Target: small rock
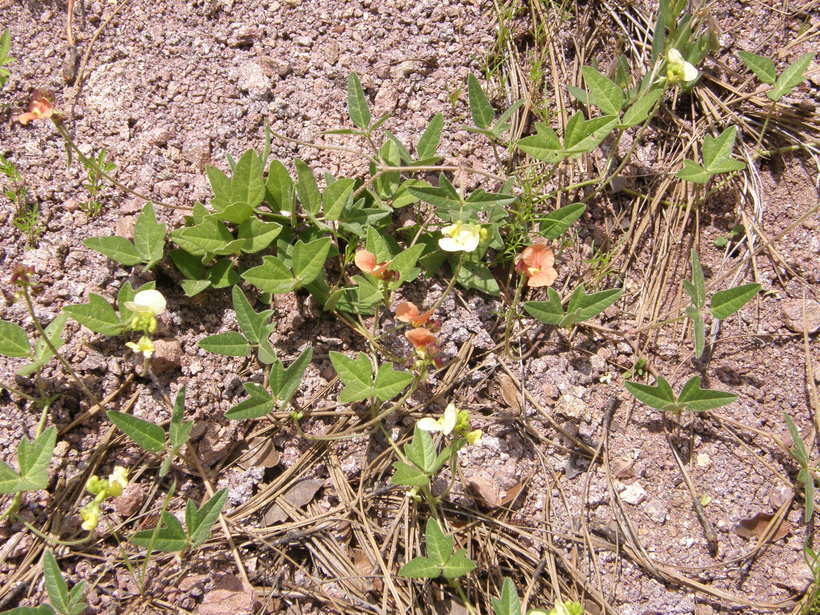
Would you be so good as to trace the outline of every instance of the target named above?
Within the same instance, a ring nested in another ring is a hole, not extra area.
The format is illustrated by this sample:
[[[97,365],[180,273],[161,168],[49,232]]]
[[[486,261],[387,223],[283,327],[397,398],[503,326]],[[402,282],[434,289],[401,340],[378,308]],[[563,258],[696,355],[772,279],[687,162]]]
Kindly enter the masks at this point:
[[[121,495],[113,500],[113,504],[116,511],[124,518],[128,518],[137,512],[144,500],[145,494],[142,485],[139,483],[130,482]]]
[[[156,374],[162,374],[179,368],[181,364],[181,359],[182,351],[180,342],[175,339],[171,340],[154,340],[155,352],[152,361],[152,368]]]
[[[170,139],[172,138],[173,134],[172,130],[167,126],[158,126],[153,128],[146,133],[146,140],[150,145],[157,146],[166,146]]]
[[[326,62],[332,65],[336,63],[339,57],[340,52],[338,42],[331,40],[322,48],[322,54]]]
[[[298,36],[294,38],[294,42],[299,46],[308,47],[312,46],[313,40],[308,36]]]
[[[698,467],[704,468],[708,468],[711,464],[711,459],[709,455],[705,453],[698,453],[696,457],[696,463]]]
[[[161,196],[165,197],[169,197],[174,196],[178,193],[180,189],[180,185],[173,179],[161,181],[155,183],[154,186]]]
[[[266,100],[270,95],[270,80],[265,74],[262,66],[257,61],[248,61],[239,66],[237,73],[238,77],[237,82],[240,90],[248,93],[253,100]]]
[[[659,524],[664,524],[667,518],[667,511],[662,502],[655,498],[650,498],[647,502],[645,509],[646,514],[654,521]]]
[[[647,493],[641,485],[636,482],[624,488],[624,489],[620,494],[622,500],[632,505],[639,505],[646,499]]]
[[[786,326],[791,330],[800,333],[804,331],[804,301],[801,299],[786,300],[782,303],[781,308]],[[816,333],[820,328],[820,302],[808,299],[805,302],[805,323],[809,334]]]
[[[375,97],[374,104],[374,112],[376,116],[381,116],[387,113],[391,113],[396,108],[398,101],[398,90],[391,82],[385,81],[379,89]]]
[[[214,589],[206,594],[198,610],[198,615],[224,615],[228,613],[232,615],[253,615],[257,600],[253,587],[246,587],[238,577],[232,575],[223,577],[216,582]]]
[[[580,418],[585,412],[587,408],[586,404],[579,398],[573,395],[565,394],[560,397],[555,407],[555,411],[566,417],[574,419]]]

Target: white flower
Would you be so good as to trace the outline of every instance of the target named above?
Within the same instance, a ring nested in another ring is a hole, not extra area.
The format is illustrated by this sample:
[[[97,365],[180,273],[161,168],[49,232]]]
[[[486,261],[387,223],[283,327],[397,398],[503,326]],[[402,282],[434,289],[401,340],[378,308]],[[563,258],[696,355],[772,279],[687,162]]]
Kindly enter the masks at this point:
[[[139,314],[149,314],[156,316],[164,312],[166,308],[166,300],[162,294],[156,290],[144,290],[136,293],[132,301],[125,302],[125,307],[130,310]]]
[[[681,81],[686,82],[694,81],[698,77],[699,73],[696,67],[684,59],[681,53],[676,48],[671,48],[667,54],[667,77],[670,83],[676,83]]]
[[[440,432],[444,435],[448,435],[452,432],[456,425],[458,417],[458,410],[454,404],[450,403],[446,408],[443,414],[439,419],[435,419],[428,417],[423,418],[418,421],[417,425],[421,430],[429,432]]]
[[[122,493],[122,490],[126,488],[128,484],[128,470],[121,466],[115,466],[114,471],[110,474],[108,479],[109,483],[109,492],[111,496],[116,497]]]
[[[467,224],[460,222],[441,228],[442,236],[439,240],[439,245],[442,250],[449,252],[459,252],[457,251],[472,252],[477,248],[481,239],[481,226],[476,224]]]

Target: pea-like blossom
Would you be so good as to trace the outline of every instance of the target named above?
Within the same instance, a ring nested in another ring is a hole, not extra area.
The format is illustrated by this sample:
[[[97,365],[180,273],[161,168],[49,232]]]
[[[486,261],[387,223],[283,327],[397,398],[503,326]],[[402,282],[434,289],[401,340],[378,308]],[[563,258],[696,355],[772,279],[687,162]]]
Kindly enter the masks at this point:
[[[389,270],[390,261],[386,261],[381,263],[377,263],[376,255],[367,250],[361,249],[356,252],[354,256],[354,262],[361,271],[374,277],[381,280],[390,280],[398,278],[398,272]]]
[[[667,54],[667,79],[670,84],[674,84],[680,82],[690,82],[698,78],[699,73],[696,67],[684,59],[681,53],[676,48],[670,48]]]
[[[442,237],[439,240],[439,247],[443,250],[449,252],[472,252],[476,250],[482,238],[482,227],[477,224],[471,224],[459,222],[441,228]]]
[[[151,339],[144,335],[136,342],[126,342],[126,346],[138,354],[142,354],[145,359],[150,359],[155,351],[155,347]]]
[[[557,278],[557,272],[553,266],[555,260],[553,250],[543,244],[535,244],[525,248],[519,256],[516,262],[515,270],[527,276],[527,285],[530,287],[538,287],[551,286]]]
[[[423,327],[434,313],[432,311],[421,312],[415,304],[411,302],[402,302],[395,307],[396,320],[407,323],[415,327]]]
[[[455,429],[458,418],[459,411],[453,403],[449,403],[442,416],[437,419],[429,417],[425,417],[416,422],[419,429],[429,432],[439,432],[445,435],[449,435]]]
[[[54,105],[53,96],[47,91],[38,89],[33,92],[28,107],[28,111],[19,115],[15,119],[21,124],[26,125],[31,121],[43,119],[49,119],[57,113]]]
[[[125,307],[130,310],[139,314],[149,314],[155,316],[162,314],[166,309],[166,298],[157,290],[150,289],[140,291],[136,293],[132,301],[125,302]]]

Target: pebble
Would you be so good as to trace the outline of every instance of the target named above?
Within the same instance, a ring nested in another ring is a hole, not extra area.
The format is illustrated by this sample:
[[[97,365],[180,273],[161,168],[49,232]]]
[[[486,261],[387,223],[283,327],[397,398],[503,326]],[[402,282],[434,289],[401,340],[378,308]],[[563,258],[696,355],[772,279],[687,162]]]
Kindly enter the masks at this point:
[[[159,375],[179,368],[181,364],[182,351],[180,342],[176,339],[170,340],[161,340],[154,340],[155,353],[152,359],[152,367],[155,373]]]
[[[804,328],[804,301],[801,299],[788,300],[783,302],[781,308],[785,325],[791,330],[795,332],[802,333]],[[820,328],[820,302],[807,299],[805,302],[805,321],[809,334],[816,333]]]
[[[639,505],[646,499],[647,493],[641,485],[637,482],[630,485],[626,486],[620,494],[622,500],[632,505]]]
[[[255,100],[265,100],[270,97],[271,89],[271,84],[262,67],[258,61],[247,61],[240,65],[237,71],[237,83],[240,90],[248,93],[251,98]]]

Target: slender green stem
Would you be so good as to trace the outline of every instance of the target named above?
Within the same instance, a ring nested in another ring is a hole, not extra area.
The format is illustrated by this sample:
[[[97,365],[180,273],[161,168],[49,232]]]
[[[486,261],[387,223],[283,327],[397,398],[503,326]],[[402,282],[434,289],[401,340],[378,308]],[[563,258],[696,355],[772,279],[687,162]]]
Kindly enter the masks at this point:
[[[525,276],[520,274],[518,283],[515,291],[513,300],[508,310],[505,318],[504,341],[504,349],[505,355],[510,356],[510,334],[513,324],[513,316],[516,314],[518,305],[520,301],[525,281]]]
[[[467,609],[470,615],[477,615],[477,613],[471,602],[468,599],[462,587],[460,582],[456,579],[450,579],[449,583],[459,596],[462,601]]]
[[[774,111],[776,105],[776,101],[771,101],[766,114],[763,125],[756,141],[753,149],[757,151],[761,144],[770,121]]]

